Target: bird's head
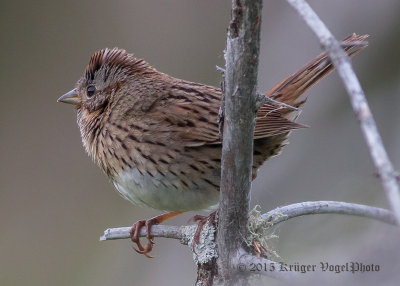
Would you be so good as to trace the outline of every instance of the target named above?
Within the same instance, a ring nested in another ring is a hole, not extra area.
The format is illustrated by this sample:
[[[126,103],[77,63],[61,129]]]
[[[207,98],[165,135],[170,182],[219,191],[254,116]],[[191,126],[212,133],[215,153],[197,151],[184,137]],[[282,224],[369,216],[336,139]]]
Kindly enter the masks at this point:
[[[76,105],[78,109],[83,109],[89,114],[94,112],[98,113],[105,110],[119,94],[123,93],[124,87],[131,86],[130,82],[137,80],[144,74],[152,70],[145,61],[136,58],[124,50],[116,48],[110,49],[106,48],[97,52],[92,55],[83,75],[78,81],[75,88],[58,99],[58,102],[61,102]]]

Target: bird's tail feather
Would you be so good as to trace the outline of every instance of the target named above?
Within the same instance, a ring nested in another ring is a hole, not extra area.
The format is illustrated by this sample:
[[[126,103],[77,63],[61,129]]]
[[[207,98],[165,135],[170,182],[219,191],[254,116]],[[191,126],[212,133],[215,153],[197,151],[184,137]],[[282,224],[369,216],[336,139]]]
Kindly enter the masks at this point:
[[[290,105],[296,107],[301,107],[304,103],[306,99],[300,99],[301,95],[303,94],[315,84],[334,70],[334,67],[329,57],[326,52],[324,52],[312,60],[297,72],[289,76],[276,85],[265,94],[273,99]],[[342,43],[343,48],[351,58],[353,56],[369,45],[364,41],[368,38],[368,35],[362,35],[360,36],[353,33],[344,39]],[[285,111],[289,112],[291,111],[287,110]]]

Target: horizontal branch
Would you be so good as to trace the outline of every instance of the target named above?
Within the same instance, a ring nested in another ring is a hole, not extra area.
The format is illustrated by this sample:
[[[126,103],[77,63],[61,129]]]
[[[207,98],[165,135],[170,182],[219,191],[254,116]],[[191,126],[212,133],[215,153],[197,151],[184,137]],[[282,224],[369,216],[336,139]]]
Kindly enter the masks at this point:
[[[380,208],[365,205],[334,201],[312,201],[308,202],[297,203],[277,208],[266,213],[261,216],[261,220],[265,220],[274,225],[293,218],[306,215],[319,214],[341,214],[359,216],[373,219],[390,224],[396,225],[396,220],[394,214],[388,210]]]
[[[384,146],[371,111],[359,81],[352,67],[349,59],[341,47],[339,43],[318,16],[305,0],[287,0],[291,6],[295,9],[318,38],[334,64],[349,96],[352,107],[358,119],[372,159],[375,166],[378,171],[386,196],[388,202],[395,215],[397,223],[400,224],[400,187],[397,181],[396,174]]]
[[[373,219],[390,224],[396,224],[395,216],[389,211],[385,209],[373,207],[365,205],[333,201],[317,201],[313,202],[306,202],[298,203],[276,208],[262,215],[262,219],[274,225],[298,216],[317,214],[342,214],[359,216]],[[192,225],[177,227],[179,226],[155,225],[151,227],[151,235],[155,237],[161,237],[181,240],[181,243],[185,244],[189,243],[186,238],[193,234],[195,230]],[[121,227],[119,228],[112,228],[105,230],[104,235],[100,239],[101,241],[108,240],[125,239],[130,238],[130,233],[131,227]],[[140,233],[140,237],[145,237],[147,233],[144,227]]]
[[[151,228],[151,235],[155,237],[160,237],[176,239],[182,239],[183,237],[181,228],[185,228],[183,227],[163,225],[153,225]],[[130,231],[132,227],[120,227],[118,228],[110,228],[104,231],[104,235],[100,237],[100,241],[111,240],[123,239],[127,239],[131,237],[130,235]],[[141,228],[140,237],[145,237],[147,233],[146,228]]]

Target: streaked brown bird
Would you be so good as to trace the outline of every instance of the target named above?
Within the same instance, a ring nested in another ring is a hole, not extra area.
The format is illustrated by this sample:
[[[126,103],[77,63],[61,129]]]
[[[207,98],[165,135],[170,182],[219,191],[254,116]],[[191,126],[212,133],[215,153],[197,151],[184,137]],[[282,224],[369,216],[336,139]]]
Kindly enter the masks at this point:
[[[146,221],[142,220],[132,225],[131,240],[137,244],[139,252],[148,256],[153,244],[150,234],[151,225],[157,224],[187,211],[210,209],[218,204],[221,167],[220,161],[222,148],[219,134],[218,115],[222,94],[219,88],[178,79],[158,71],[146,63],[123,50],[116,48],[98,51],[91,58],[83,75],[77,83],[75,89],[60,97],[58,101],[75,105],[77,109],[77,121],[85,150],[112,181],[115,187],[124,198],[135,204],[169,212]],[[294,122],[299,113],[289,108],[267,103],[258,110],[254,138],[253,178],[255,178],[257,170],[267,159],[279,153],[291,130],[305,127]],[[306,100],[299,97],[312,86],[334,69],[325,52],[314,59],[297,72],[282,81],[265,94],[269,97],[297,108],[302,106]],[[346,38],[343,43],[344,48],[351,57],[366,46],[363,42],[368,35],[358,36],[354,34]],[[144,225],[147,229],[148,244],[144,247],[139,240],[140,230]]]

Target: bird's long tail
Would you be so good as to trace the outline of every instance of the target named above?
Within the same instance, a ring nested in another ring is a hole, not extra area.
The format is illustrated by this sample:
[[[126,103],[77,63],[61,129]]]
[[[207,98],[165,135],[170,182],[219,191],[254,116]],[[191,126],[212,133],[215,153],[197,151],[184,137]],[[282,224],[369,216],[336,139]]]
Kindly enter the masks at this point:
[[[273,99],[290,105],[296,107],[300,107],[305,101],[305,99],[300,99],[301,95],[303,94],[315,84],[334,70],[334,67],[326,52],[324,52],[312,60],[297,72],[289,76],[276,85],[266,93],[267,96]],[[360,35],[352,34],[343,40],[342,45],[347,54],[351,57],[367,47],[367,43],[365,41],[368,37],[368,35]]]
[[[276,85],[265,94],[274,100],[284,103],[297,108],[301,107],[305,103],[306,99],[301,97],[305,92],[315,84],[335,69],[327,53],[322,53],[307,64],[297,72],[289,76]],[[255,139],[263,138],[287,132],[291,130],[307,127],[294,121],[300,113],[289,108],[281,106],[268,102],[259,109],[257,113],[257,122],[254,135]],[[360,35],[352,34],[343,40],[342,44],[343,48],[350,57],[355,55],[367,46],[365,40],[369,35]]]

